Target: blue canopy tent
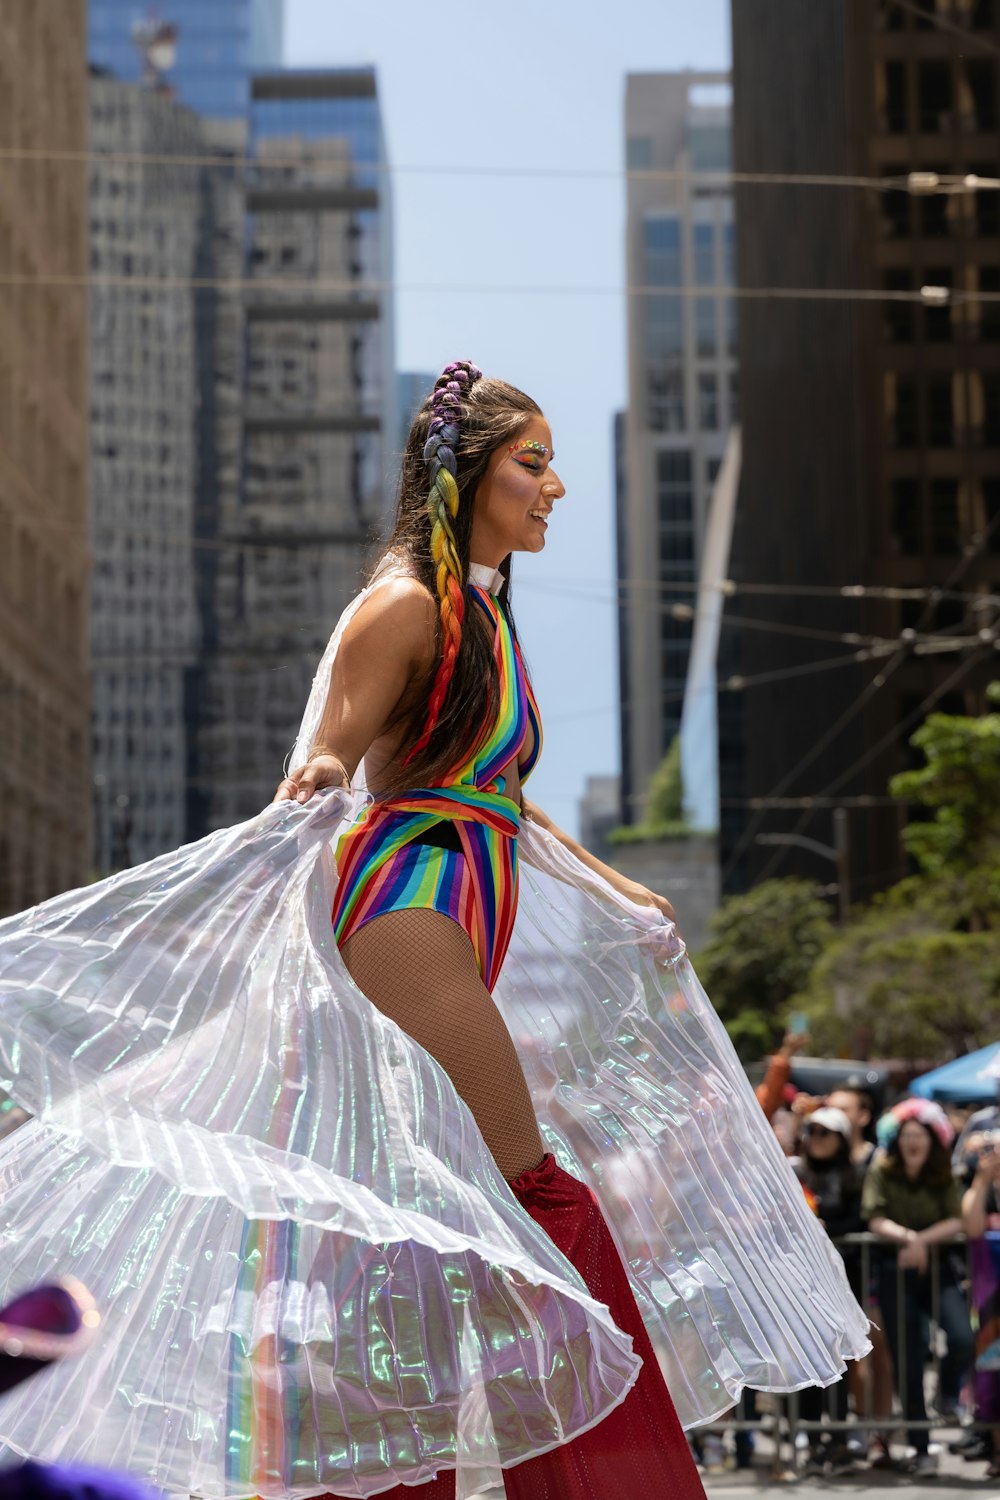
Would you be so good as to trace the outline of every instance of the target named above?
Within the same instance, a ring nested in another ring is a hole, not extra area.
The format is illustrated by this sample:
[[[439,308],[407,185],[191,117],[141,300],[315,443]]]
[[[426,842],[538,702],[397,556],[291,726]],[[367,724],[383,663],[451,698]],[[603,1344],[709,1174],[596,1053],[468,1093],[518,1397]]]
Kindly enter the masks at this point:
[[[994,1043],[945,1064],[913,1080],[909,1087],[912,1094],[940,1102],[991,1103],[997,1100],[1000,1089],[1000,1079],[990,1068],[1000,1065],[1000,1043]]]

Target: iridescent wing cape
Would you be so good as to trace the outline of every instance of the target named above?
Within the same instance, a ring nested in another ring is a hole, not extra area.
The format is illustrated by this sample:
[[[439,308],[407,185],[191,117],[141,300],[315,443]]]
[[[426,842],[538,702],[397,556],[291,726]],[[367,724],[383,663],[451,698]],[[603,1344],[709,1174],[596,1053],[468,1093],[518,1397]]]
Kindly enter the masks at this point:
[[[94,1291],[105,1318],[92,1351],[9,1395],[0,1406],[0,1441],[10,1454],[121,1467],[172,1492],[204,1496],[368,1495],[457,1466],[460,1496],[482,1487],[484,1476],[573,1437],[624,1399],[638,1369],[630,1343],[501,1180],[469,1112],[437,1064],[358,992],[340,961],[330,928],[337,834],[366,794],[360,789],[269,807],[252,820],[0,923],[0,1084],[35,1117],[0,1143],[0,1304],[29,1283],[71,1273]],[[496,994],[522,1054],[548,1144],[566,1167],[593,1185],[617,1234],[682,1421],[692,1425],[726,1412],[745,1384],[776,1392],[832,1382],[867,1348],[866,1319],[850,1294],[840,1261],[804,1200],[671,924],[621,898],[535,824],[521,830],[521,900],[515,940]],[[320,665],[295,761],[314,735],[338,641],[354,601]]]

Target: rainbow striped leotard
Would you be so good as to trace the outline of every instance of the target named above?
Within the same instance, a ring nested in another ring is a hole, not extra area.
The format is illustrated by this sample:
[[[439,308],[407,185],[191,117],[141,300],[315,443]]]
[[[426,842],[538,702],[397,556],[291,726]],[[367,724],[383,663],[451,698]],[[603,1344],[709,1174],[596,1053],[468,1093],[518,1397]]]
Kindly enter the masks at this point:
[[[492,990],[509,944],[517,905],[517,836],[520,819],[520,805],[503,793],[504,773],[531,738],[527,756],[518,765],[522,784],[536,763],[541,745],[541,729],[537,706],[510,624],[494,593],[474,580],[469,588],[473,607],[482,611],[493,628],[500,689],[500,708],[492,731],[480,741],[473,755],[436,785],[397,794],[370,804],[342,837],[337,848],[339,882],[333,910],[334,933],[339,946],[368,921],[387,912],[411,908],[432,909],[450,916],[469,934],[484,983]]]

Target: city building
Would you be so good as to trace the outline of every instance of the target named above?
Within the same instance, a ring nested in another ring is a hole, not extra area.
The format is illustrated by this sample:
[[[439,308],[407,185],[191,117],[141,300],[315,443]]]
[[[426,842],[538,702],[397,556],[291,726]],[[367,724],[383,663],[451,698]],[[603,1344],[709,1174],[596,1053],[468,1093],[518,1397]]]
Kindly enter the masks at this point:
[[[216,401],[214,488],[205,491],[199,532],[212,546],[198,549],[204,644],[189,701],[196,728],[189,780],[189,828],[195,834],[251,816],[270,799],[295,736],[315,667],[339,614],[356,589],[373,545],[385,530],[393,499],[386,481],[396,440],[391,280],[391,217],[376,78],[372,69],[290,70],[254,75],[251,90],[240,297],[220,290],[215,314],[228,322],[214,368],[222,389]]]
[[[85,881],[90,871],[90,835],[87,655],[88,506],[87,345],[87,178],[78,150],[87,133],[86,16],[85,0],[7,0],[0,16],[0,149],[14,154],[0,172],[0,712],[4,749],[0,765],[0,914],[16,911]]]
[[[91,487],[92,571],[90,607],[95,870],[104,875],[183,844],[187,831],[187,735],[184,682],[195,660],[200,634],[195,594],[194,509],[199,482],[200,352],[196,294],[191,284],[204,260],[206,182],[197,160],[205,149],[200,120],[163,90],[118,81],[94,70],[90,82],[90,243]]]
[[[608,775],[591,775],[586,778],[584,793],[578,804],[579,840],[587,850],[628,878],[670,900],[677,912],[684,939],[690,951],[696,953],[708,939],[710,920],[719,903],[718,843],[714,834],[692,833],[687,836],[633,839],[622,839],[620,777]]]
[[[281,65],[285,0],[165,0],[157,9],[139,0],[91,0],[88,17],[90,62],[123,82],[157,82],[160,71],[179,101],[206,119],[246,120],[250,102],[250,78],[254,71]],[[162,62],[145,42],[158,35],[173,51]]]
[[[739,0],[733,6],[734,166],[738,172],[874,179],[876,187],[753,181],[737,185],[743,457],[723,643],[742,690],[719,694],[728,727],[722,755],[722,855],[724,884],[733,889],[772,873],[834,878],[836,807],[846,809],[850,896],[865,898],[906,871],[898,840],[901,812],[886,795],[891,774],[909,764],[908,738],[928,710],[977,712],[996,666],[993,594],[1000,579],[1000,307],[976,295],[1000,290],[1000,206],[996,192],[937,193],[926,174],[995,176],[1000,136],[998,77],[1000,10],[993,0],[810,0]],[[853,288],[883,295],[866,302],[850,295]]]
[[[93,248],[130,274],[171,279],[171,292],[116,286],[97,306],[127,305],[153,328],[152,349],[141,354],[106,345],[97,356],[105,380],[118,383],[123,405],[169,426],[171,436],[150,447],[140,421],[132,425],[138,465],[163,466],[151,511],[152,547],[171,535],[151,574],[171,581],[124,606],[152,569],[126,570],[119,538],[100,561],[108,604],[100,624],[119,628],[101,643],[121,670],[106,673],[100,700],[119,728],[114,772],[101,766],[96,791],[104,866],[128,863],[257,812],[270,798],[294,736],[318,657],[342,608],[355,590],[373,539],[384,530],[392,499],[386,483],[396,439],[391,280],[391,225],[380,114],[373,70],[279,71],[284,0],[172,0],[154,12],[129,0],[95,0],[90,9],[90,53],[147,132],[120,168],[136,209],[148,184],[148,222]],[[160,353],[172,372],[186,368],[188,408],[182,411],[184,387],[155,379],[158,307],[171,306],[178,338]],[[108,517],[145,502],[134,484],[109,490]],[[95,422],[95,453],[111,452],[120,472],[133,459]],[[182,138],[188,140],[187,177],[161,165]],[[160,748],[125,774],[120,760],[146,758],[141,722]],[[146,620],[166,619],[155,643],[156,681]],[[106,421],[115,408],[104,399],[94,410]],[[146,784],[159,812],[143,812]],[[172,561],[186,549],[183,573]],[[95,722],[98,744],[110,742]]]
[[[438,376],[438,372],[407,372],[397,372],[396,381],[396,392],[398,423],[398,433],[396,455],[401,458],[412,423],[423,403],[432,390]]]
[[[620,685],[621,693],[622,822],[641,823],[651,776],[679,731],[692,641],[692,609],[714,488],[738,402],[735,304],[726,292],[733,280],[734,242],[733,207],[728,176],[730,115],[728,74],[692,71],[673,74],[632,74],[627,78],[625,108],[627,189],[628,409],[616,422]]]

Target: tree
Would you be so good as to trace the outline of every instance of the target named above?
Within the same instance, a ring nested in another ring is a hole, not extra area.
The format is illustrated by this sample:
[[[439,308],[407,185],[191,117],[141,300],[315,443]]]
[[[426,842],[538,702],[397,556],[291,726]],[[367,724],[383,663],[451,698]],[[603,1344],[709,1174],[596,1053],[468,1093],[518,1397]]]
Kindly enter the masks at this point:
[[[853,921],[822,956],[799,1003],[809,1013],[816,1042],[829,1050],[915,1059],[958,1055],[1000,1037],[1000,712],[977,717],[933,713],[913,735],[910,743],[924,755],[924,765],[893,777],[889,790],[925,813],[909,821],[902,839],[918,870],[855,914]],[[988,688],[989,703],[1000,706],[1000,683]]]
[[[956,923],[978,930],[1000,924],[1000,713],[992,712],[977,718],[933,713],[915,733],[910,742],[926,756],[924,767],[895,776],[889,786],[893,795],[929,810],[933,817],[911,821],[903,832],[903,843],[928,882],[936,882]],[[1000,683],[992,683],[986,692],[990,703],[1000,704]]]
[[[865,911],[819,959],[807,989],[795,1002],[810,1016],[810,1032],[819,1051],[832,1054],[927,1059],[959,1055],[1000,1038],[1000,933],[944,930],[933,909],[922,901],[908,906],[893,894]]]
[[[683,808],[683,788],[680,741],[679,736],[675,736],[668,750],[650,778],[645,816],[641,823],[619,827],[610,833],[608,842],[620,844],[644,842],[667,838],[685,838],[696,832],[686,820]]]
[[[747,893],[726,898],[711,919],[709,941],[695,960],[696,968],[739,1053],[749,1061],[772,1049],[781,1036],[790,1001],[808,987],[815,965],[834,937],[828,906],[811,883],[800,879],[771,879],[760,884]]]

